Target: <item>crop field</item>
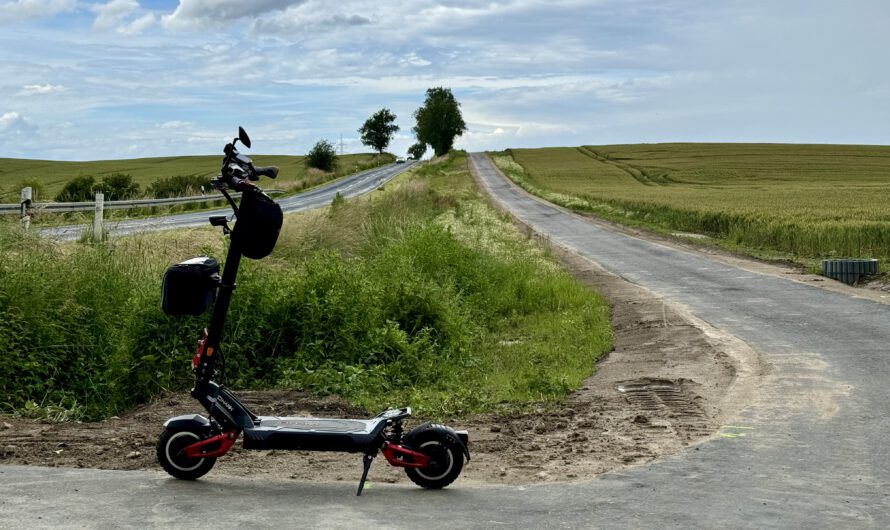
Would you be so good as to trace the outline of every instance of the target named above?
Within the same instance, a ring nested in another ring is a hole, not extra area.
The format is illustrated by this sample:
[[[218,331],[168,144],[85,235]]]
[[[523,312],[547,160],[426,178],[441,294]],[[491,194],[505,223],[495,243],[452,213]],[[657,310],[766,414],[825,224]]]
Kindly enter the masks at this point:
[[[679,144],[596,145],[573,148],[514,149],[493,158],[502,170],[528,190],[564,206],[590,211],[616,221],[672,232],[687,232],[711,236],[723,245],[764,254],[806,260],[833,257],[890,257],[890,147],[874,146],[759,144]]]
[[[79,162],[54,161],[0,158],[0,203],[18,202],[21,188],[31,186],[38,188],[38,201],[51,201],[67,182],[79,176],[92,176],[98,181],[104,176],[117,173],[130,174],[143,191],[152,183],[160,179],[183,175],[196,175],[210,178],[218,173],[222,159],[221,155],[169,157]],[[250,156],[257,166],[278,165],[281,171],[274,187],[286,189],[302,189],[316,185],[325,181],[393,161],[393,156],[385,154],[380,157],[370,154],[352,154],[339,157],[339,167],[331,174],[306,168],[303,156],[271,155]]]

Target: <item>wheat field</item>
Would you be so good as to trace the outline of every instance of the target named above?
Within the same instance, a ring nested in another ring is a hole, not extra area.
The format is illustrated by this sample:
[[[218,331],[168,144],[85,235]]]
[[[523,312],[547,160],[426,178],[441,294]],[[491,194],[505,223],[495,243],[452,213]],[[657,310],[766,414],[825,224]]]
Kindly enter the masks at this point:
[[[890,257],[890,146],[759,144],[701,144],[679,143],[593,146],[535,149],[514,149],[493,158],[509,176],[533,192],[565,206],[591,211],[612,219],[667,231],[704,234],[727,245],[759,252],[809,259],[832,257]]]

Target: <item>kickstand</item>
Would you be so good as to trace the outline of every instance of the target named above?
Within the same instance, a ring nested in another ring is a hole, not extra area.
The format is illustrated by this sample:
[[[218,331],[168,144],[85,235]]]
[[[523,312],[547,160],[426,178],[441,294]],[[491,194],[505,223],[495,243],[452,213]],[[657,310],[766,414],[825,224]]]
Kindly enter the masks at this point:
[[[363,459],[363,473],[358,487],[357,496],[361,496],[367,476],[372,462],[375,457],[375,454],[364,454]]]

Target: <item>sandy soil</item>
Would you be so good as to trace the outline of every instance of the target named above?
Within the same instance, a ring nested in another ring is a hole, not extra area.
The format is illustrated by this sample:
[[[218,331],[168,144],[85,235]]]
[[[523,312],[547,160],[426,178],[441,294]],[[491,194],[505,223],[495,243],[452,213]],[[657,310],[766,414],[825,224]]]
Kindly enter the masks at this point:
[[[594,375],[560,407],[521,415],[487,415],[457,418],[446,423],[469,432],[472,458],[460,480],[477,483],[517,484],[588,479],[594,475],[627,466],[645,463],[683,450],[716,434],[724,419],[749,401],[751,391],[765,372],[756,355],[742,343],[721,334],[678,307],[603,270],[584,259],[555,248],[560,257],[582,282],[604,294],[613,305],[614,350],[600,362]],[[156,401],[124,415],[95,423],[45,424],[11,416],[0,417],[0,464],[14,464],[134,470],[158,468],[154,448],[163,421],[174,415],[200,412],[200,406],[185,393],[161,395]],[[239,444],[218,463],[211,473],[310,481],[357,481],[362,469],[359,455],[274,451],[244,451]],[[294,392],[273,391],[239,393],[258,415],[365,417],[370,416],[335,399],[321,399]],[[407,481],[404,473],[379,458],[372,468],[369,481],[388,482]]]

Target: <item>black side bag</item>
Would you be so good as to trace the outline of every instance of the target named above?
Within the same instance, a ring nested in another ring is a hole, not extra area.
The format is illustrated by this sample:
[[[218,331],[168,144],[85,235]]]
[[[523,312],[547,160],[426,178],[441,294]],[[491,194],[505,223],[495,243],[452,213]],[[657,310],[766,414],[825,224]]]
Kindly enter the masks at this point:
[[[238,213],[237,220],[231,236],[232,240],[237,242],[244,256],[253,259],[260,259],[270,254],[275,247],[283,222],[283,215],[280,206],[267,195],[259,191],[248,191],[243,194]]]
[[[208,257],[198,257],[170,266],[164,274],[162,293],[162,310],[168,315],[199,315],[203,313],[214,303],[220,279],[219,273],[220,265],[215,259]]]

